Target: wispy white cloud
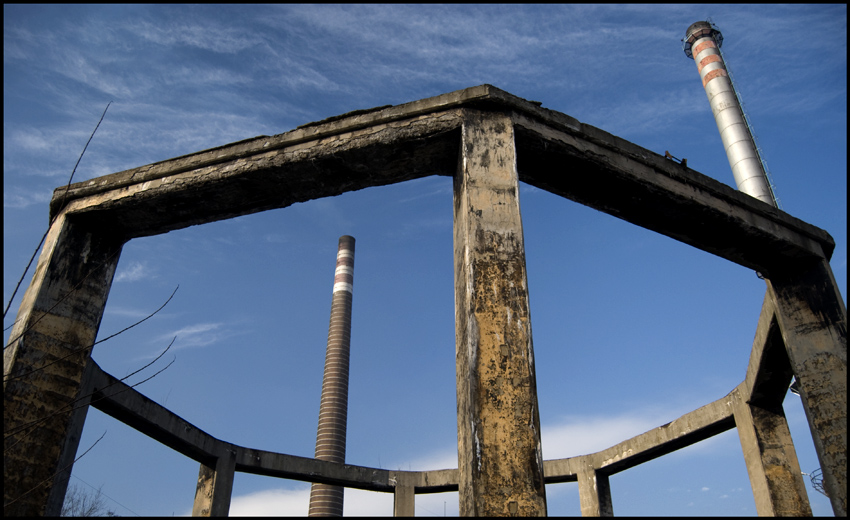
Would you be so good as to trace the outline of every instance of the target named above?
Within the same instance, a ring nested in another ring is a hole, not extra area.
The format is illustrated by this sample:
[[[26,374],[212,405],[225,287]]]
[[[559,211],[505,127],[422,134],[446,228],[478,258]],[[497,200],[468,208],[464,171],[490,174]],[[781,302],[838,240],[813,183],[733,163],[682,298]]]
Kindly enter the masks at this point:
[[[20,209],[28,207],[34,204],[43,204],[50,201],[53,193],[53,189],[26,189],[18,187],[14,187],[10,189],[4,189],[3,198],[3,202],[4,208],[13,208]]]
[[[238,335],[243,333],[227,327],[225,323],[220,322],[216,323],[200,323],[183,327],[160,335],[151,340],[151,344],[156,344],[158,350],[147,355],[136,358],[136,360],[143,360],[150,359],[158,355],[162,352],[161,345],[170,343],[174,338],[174,343],[170,350],[172,352],[180,349],[191,348],[206,347],[220,342],[224,340]]]
[[[224,54],[234,54],[258,44],[260,40],[254,33],[246,33],[238,29],[200,18],[192,21],[174,21],[164,24],[157,24],[144,20],[127,24],[124,29],[143,39],[164,46],[183,45]]]
[[[133,282],[150,279],[154,276],[150,269],[144,264],[140,262],[133,262],[124,268],[119,270],[115,277],[115,282]]]

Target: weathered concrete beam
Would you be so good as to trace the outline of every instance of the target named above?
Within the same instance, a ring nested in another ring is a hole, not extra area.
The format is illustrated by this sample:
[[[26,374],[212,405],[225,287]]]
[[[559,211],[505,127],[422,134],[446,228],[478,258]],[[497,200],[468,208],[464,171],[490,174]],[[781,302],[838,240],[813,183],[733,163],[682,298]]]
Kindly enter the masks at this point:
[[[829,258],[835,246],[832,238],[825,232],[711,178],[673,162],[654,152],[647,150],[595,128],[562,118],[537,119],[518,113],[513,116],[517,129],[518,166],[521,180],[539,188],[575,201],[761,272],[766,275],[820,257]]]
[[[212,436],[150,399],[108,373],[92,362],[95,366],[93,383],[95,390],[91,405],[97,409],[176,451],[192,459],[214,468],[219,454],[226,452],[227,444]]]
[[[546,483],[573,482],[578,480],[578,476],[589,467],[602,471],[606,475],[611,475],[696,443],[735,427],[730,393],[726,396],[686,414],[668,423],[595,453],[569,458],[548,460],[544,463]]]
[[[458,491],[458,469],[444,469],[442,470],[418,471],[412,471],[406,472],[413,476],[415,489],[417,494],[422,494]]]
[[[459,483],[460,512],[461,516],[539,516],[547,514],[536,387],[523,236],[519,207],[519,193],[512,122],[505,114],[467,110],[464,117],[462,150],[454,187],[454,237]]]
[[[696,443],[733,428],[734,424],[730,394],[686,414],[673,421],[594,454],[596,466],[610,475]]]
[[[336,485],[352,488],[375,491],[392,492],[393,486],[389,480],[389,470],[378,469],[332,462],[241,447],[237,447],[236,471],[274,477]]]
[[[71,185],[67,192],[64,186],[55,190],[50,206],[51,218],[71,201],[173,176],[178,174],[238,161],[312,142],[320,142],[371,127],[392,128],[391,124],[425,115],[430,116],[471,104],[489,103],[495,95],[521,105],[527,102],[489,85],[481,85],[395,106],[356,111],[300,126],[294,130],[273,136],[260,136],[108,175]],[[443,175],[453,175],[455,155],[451,155],[451,164]],[[414,132],[405,137],[414,139],[423,137]],[[460,128],[459,120],[450,128]],[[393,128],[405,128],[404,123]]]
[[[236,154],[222,157],[222,161],[190,170],[182,170],[182,159],[170,170],[165,163],[160,168],[166,175],[128,184],[127,178],[134,179],[135,171],[122,172],[117,179],[92,180],[99,190],[65,203],[64,210],[99,223],[103,227],[128,238],[159,234],[173,230],[272,209],[370,187],[386,185],[437,174],[450,175],[455,165],[459,143],[459,115],[456,110],[420,116],[299,143],[248,156]],[[53,200],[58,201],[63,195],[58,189]],[[80,195],[87,190],[78,190],[72,195]]]
[[[51,225],[30,286],[25,294],[4,355],[4,514],[11,516],[40,516],[55,512],[55,506],[64,496],[64,483],[51,495],[55,478],[65,473],[67,462],[73,460],[62,448],[77,450],[74,442],[68,442],[78,429],[73,423],[84,371],[101,321],[103,310],[123,243],[109,234],[96,232],[74,220],[60,216]],[[84,417],[76,413],[76,418],[84,421]],[[48,503],[53,510],[47,511]]]
[[[93,396],[92,406],[182,454],[213,468],[224,455],[235,451],[233,468],[237,471],[296,480],[334,484],[375,491],[392,491],[388,470],[333,463],[319,460],[246,448],[217,439],[148,398],[104,371],[92,361],[93,369],[92,385],[98,389]],[[400,472],[406,475],[418,493],[431,493],[457,490],[457,469]]]
[[[170,230],[274,208],[372,186],[378,186],[431,175],[453,175],[462,110],[480,107],[511,113],[516,125],[517,158],[520,180],[658,232],[769,275],[773,270],[814,257],[831,257],[835,241],[825,232],[757,201],[731,187],[610,134],[486,84],[398,106],[357,112],[314,123],[280,135],[259,137],[94,179],[56,190],[51,205],[51,216],[65,207],[107,220],[129,238],[166,232]]]

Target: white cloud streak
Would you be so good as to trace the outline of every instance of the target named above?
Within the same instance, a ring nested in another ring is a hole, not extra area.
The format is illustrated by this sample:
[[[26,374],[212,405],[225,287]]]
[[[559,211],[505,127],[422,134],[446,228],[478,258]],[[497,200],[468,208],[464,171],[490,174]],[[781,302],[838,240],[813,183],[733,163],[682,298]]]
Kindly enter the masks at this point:
[[[115,277],[115,282],[134,282],[154,278],[149,268],[145,265],[139,262],[132,262],[118,273]]]

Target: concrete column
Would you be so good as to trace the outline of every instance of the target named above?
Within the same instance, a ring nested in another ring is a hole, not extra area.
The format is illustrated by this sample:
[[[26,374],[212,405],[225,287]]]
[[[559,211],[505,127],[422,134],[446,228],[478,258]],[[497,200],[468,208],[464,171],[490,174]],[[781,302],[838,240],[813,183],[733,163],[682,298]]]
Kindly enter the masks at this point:
[[[225,517],[229,515],[233,483],[235,476],[236,451],[229,446],[216,460],[214,468],[201,463],[200,468],[193,507],[192,516],[213,517]]]
[[[822,470],[825,489],[829,496],[836,516],[847,516],[847,320],[846,309],[827,260],[821,259],[808,269],[787,273],[772,273],[767,287],[774,302],[777,318],[793,371],[800,385],[800,394]]]
[[[391,474],[391,480],[395,480],[393,512],[393,516],[407,517],[411,517],[415,516],[415,487],[409,476],[402,473]]]
[[[512,120],[506,115],[465,109],[460,162],[454,185],[454,237],[459,489],[460,514],[464,516],[546,516],[546,504],[523,235],[520,215],[518,178]]]
[[[80,441],[92,396],[95,390],[94,378],[95,365],[93,360],[89,357],[75,401],[74,407],[61,451],[58,467],[63,469],[56,476],[48,498],[46,516],[60,516],[72,471],[74,460],[78,451]]]
[[[332,305],[321,399],[315,458],[321,460],[341,463],[345,463],[350,345],[351,317],[353,294],[353,275],[355,239],[349,236],[341,236],[339,242],[334,281]],[[343,516],[344,487],[314,483],[311,488],[308,516]]]
[[[776,409],[770,410],[749,403],[743,393],[743,388],[739,387],[733,394],[733,412],[759,516],[811,516],[812,514],[799,464],[785,416],[781,406]]]
[[[613,509],[608,475],[601,473],[587,463],[581,463],[581,469],[577,476],[579,487],[579,493],[581,512],[582,516],[613,516]]]
[[[85,414],[74,413],[80,391],[84,371],[99,327],[107,297],[123,243],[121,239],[96,233],[89,227],[59,215],[51,225],[31,283],[23,298],[4,356],[4,516],[40,516],[59,513],[55,505],[61,506],[66,484],[54,485],[54,480],[63,473],[69,473],[80,437],[72,438],[82,425],[73,425],[73,419],[84,421]]]

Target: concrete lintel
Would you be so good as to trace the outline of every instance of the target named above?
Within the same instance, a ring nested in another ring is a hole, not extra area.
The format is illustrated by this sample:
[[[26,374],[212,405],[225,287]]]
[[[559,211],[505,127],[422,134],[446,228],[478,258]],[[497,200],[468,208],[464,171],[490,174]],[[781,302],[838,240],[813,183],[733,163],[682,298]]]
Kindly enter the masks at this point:
[[[384,125],[424,115],[429,115],[465,106],[499,106],[528,112],[540,116],[545,116],[566,126],[577,129],[582,125],[571,117],[549,110],[540,108],[538,104],[517,97],[490,85],[485,84],[399,105],[359,110],[300,126],[294,130],[272,136],[259,136],[96,178],[73,184],[67,190],[64,186],[56,189],[50,204],[50,216],[58,214],[62,207],[73,200],[150,181],[274,151],[312,141],[316,141],[357,131],[366,128]]]
[[[459,112],[450,110],[369,127],[247,156],[225,156],[215,163],[188,170],[175,166],[161,165],[167,174],[143,181],[137,181],[132,172],[121,172],[120,181],[106,177],[91,180],[94,186],[85,197],[83,189],[69,194],[77,197],[62,205],[64,211],[94,221],[127,239],[164,233],[172,230],[277,208],[374,186],[381,186],[433,175],[452,175],[458,154],[460,118]],[[64,194],[61,189],[56,192],[57,201]]]
[[[825,231],[804,222],[714,179],[669,160],[658,154],[586,125],[581,125],[581,131],[515,112],[519,174],[522,181],[688,244],[766,274],[819,257],[829,258],[835,246],[834,241]]]
[[[280,135],[258,137],[86,181],[57,189],[51,204],[51,216],[63,209],[96,214],[132,238],[275,208],[367,187],[390,184],[430,175],[452,175],[458,145],[456,133],[464,110],[481,108],[511,114],[518,128],[516,135],[519,176],[522,181],[579,202],[767,274],[784,265],[814,257],[830,258],[835,245],[828,233],[792,217],[724,184],[601,130],[488,85],[483,85],[397,106],[359,111],[303,126]]]
[[[209,167],[283,149],[312,141],[317,141],[354,132],[365,128],[386,125],[399,121],[470,105],[491,104],[509,105],[535,111],[540,110],[536,105],[489,85],[485,84],[403,104],[356,111],[300,126],[294,130],[272,136],[260,136],[162,161],[73,184],[67,190],[64,186],[56,189],[50,204],[51,217],[59,212],[63,206],[76,199],[151,181],[185,172]],[[561,120],[573,120],[567,116],[561,115]]]

